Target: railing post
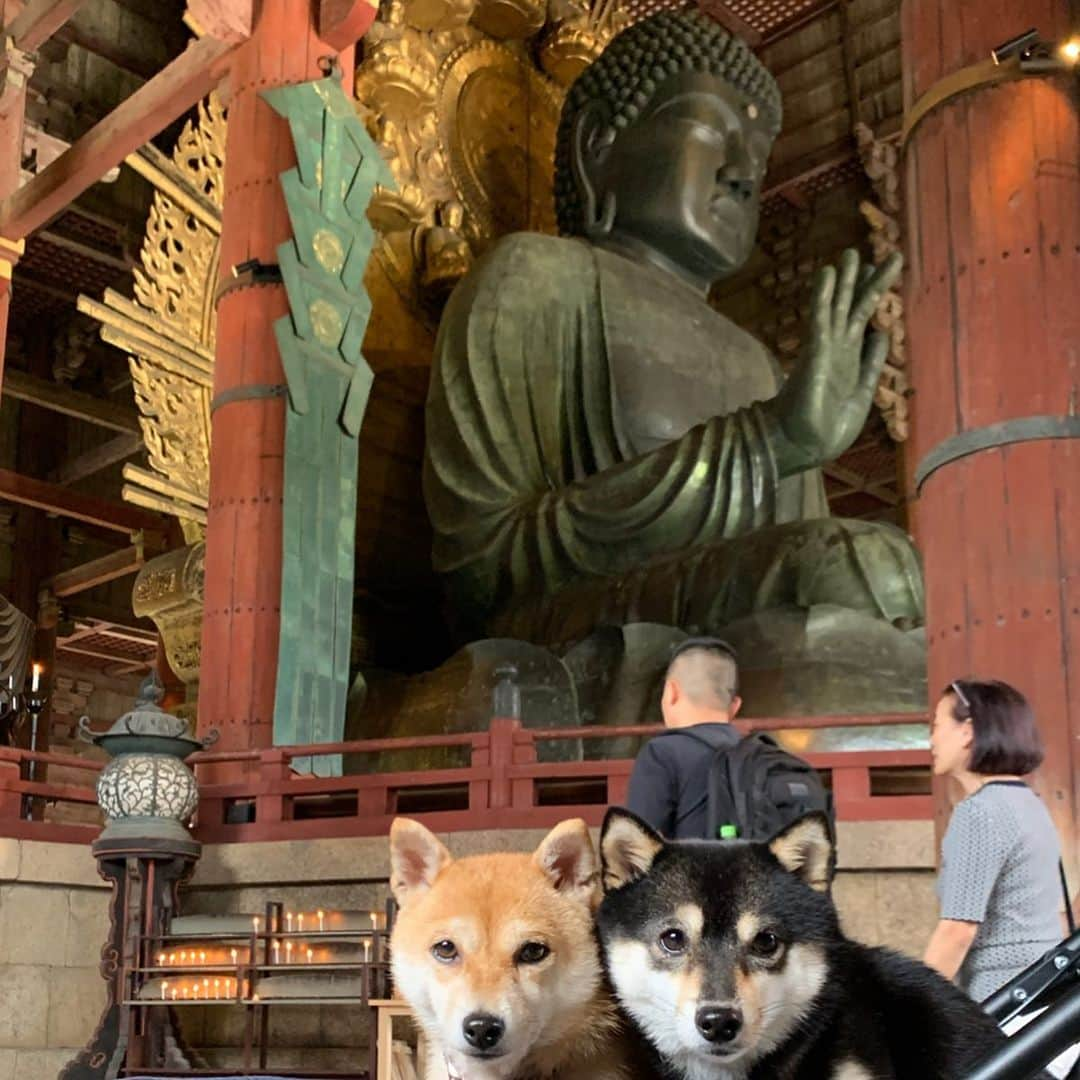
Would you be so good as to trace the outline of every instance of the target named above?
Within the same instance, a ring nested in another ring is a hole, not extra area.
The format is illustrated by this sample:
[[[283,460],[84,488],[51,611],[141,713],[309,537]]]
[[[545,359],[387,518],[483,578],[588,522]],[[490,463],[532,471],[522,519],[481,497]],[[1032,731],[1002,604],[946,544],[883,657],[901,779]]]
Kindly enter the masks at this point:
[[[535,740],[531,732],[523,728],[515,721],[516,728],[513,733],[513,766],[536,764],[537,759]],[[511,804],[514,809],[531,809],[536,805],[535,776],[516,777],[511,780]]]
[[[629,784],[629,774],[614,774],[609,771],[607,777],[607,791],[608,805],[625,806]]]
[[[283,749],[272,749],[260,752],[258,762],[258,777],[255,800],[256,816],[255,820],[258,827],[274,824],[291,819],[291,809],[286,796],[272,789],[278,786],[280,781],[287,781],[290,776],[290,759]]]
[[[497,811],[511,807],[511,783],[509,771],[514,759],[514,737],[519,728],[519,722],[514,718],[497,716],[492,719],[490,729],[490,760],[492,777],[490,787],[490,809]]]
[[[490,782],[486,777],[469,780],[468,791],[468,806],[470,813],[478,815],[486,814],[490,808]],[[470,768],[487,770],[491,764],[491,753],[490,749],[491,737],[489,733],[478,733],[473,739],[470,760]]]
[[[831,768],[832,789],[835,813],[838,820],[849,820],[852,812],[871,797],[870,772],[867,766],[861,765],[851,767],[835,767]]]

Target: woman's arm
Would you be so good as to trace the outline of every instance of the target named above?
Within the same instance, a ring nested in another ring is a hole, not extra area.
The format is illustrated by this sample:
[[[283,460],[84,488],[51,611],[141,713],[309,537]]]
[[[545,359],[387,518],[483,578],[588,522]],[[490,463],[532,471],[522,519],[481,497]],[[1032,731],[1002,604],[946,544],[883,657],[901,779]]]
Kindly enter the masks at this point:
[[[928,944],[924,957],[924,963],[938,971],[947,979],[953,979],[959,970],[979,928],[980,923],[943,918],[939,922]]]

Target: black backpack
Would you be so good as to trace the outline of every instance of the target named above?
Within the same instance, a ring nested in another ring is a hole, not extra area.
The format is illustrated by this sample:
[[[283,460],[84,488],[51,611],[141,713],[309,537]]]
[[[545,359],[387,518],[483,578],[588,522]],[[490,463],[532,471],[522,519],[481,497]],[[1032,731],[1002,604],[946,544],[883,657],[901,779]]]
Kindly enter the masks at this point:
[[[825,788],[816,770],[804,760],[780,747],[775,740],[765,733],[755,733],[744,737],[735,746],[714,748],[708,779],[706,839],[722,838],[721,827],[735,825],[737,838],[754,841],[768,841],[785,827],[809,812],[818,811],[825,813],[829,822],[831,835],[835,838],[835,822],[832,795]]]

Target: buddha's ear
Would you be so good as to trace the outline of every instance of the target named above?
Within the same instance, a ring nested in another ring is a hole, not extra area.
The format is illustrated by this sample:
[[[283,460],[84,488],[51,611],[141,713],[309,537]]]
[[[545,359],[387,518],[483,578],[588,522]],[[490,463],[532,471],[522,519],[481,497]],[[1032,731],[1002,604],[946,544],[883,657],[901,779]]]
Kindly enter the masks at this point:
[[[609,109],[603,102],[593,101],[582,108],[573,119],[570,132],[572,173],[582,201],[585,234],[590,237],[603,236],[610,232],[615,218],[615,194],[607,190],[604,181],[605,166],[615,141],[616,130],[611,121]]]

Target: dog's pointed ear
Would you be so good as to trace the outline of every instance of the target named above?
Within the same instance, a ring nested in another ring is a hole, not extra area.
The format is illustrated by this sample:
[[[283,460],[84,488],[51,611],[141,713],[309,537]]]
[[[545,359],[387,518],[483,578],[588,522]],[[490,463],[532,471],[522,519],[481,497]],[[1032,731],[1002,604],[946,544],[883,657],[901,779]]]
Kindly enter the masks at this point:
[[[620,808],[613,807],[608,810],[602,827],[600,844],[603,891],[609,892],[628,884],[647,873],[657,855],[665,845],[663,838],[644,822],[633,814]]]
[[[403,908],[429,889],[442,869],[453,860],[450,853],[437,837],[421,823],[405,818],[396,818],[392,823],[389,836],[391,869],[390,886],[397,903]]]
[[[573,819],[562,822],[551,830],[540,844],[533,856],[534,861],[551,880],[556,890],[576,895],[586,902],[598,899],[599,888],[598,865],[595,851],[585,820]]]
[[[769,849],[785,869],[794,874],[811,887],[820,892],[829,892],[835,864],[835,852],[829,821],[823,813],[815,812],[803,817],[786,827],[768,842]]]

